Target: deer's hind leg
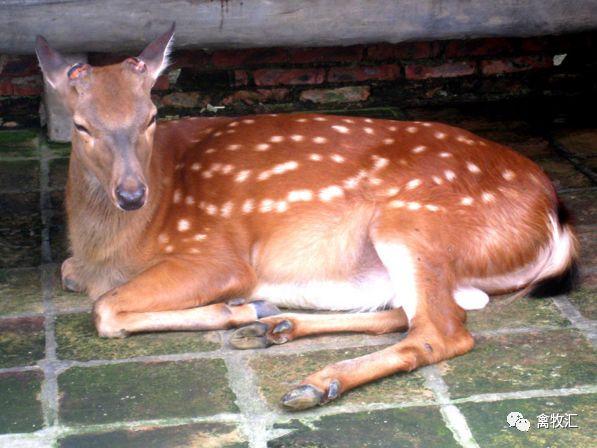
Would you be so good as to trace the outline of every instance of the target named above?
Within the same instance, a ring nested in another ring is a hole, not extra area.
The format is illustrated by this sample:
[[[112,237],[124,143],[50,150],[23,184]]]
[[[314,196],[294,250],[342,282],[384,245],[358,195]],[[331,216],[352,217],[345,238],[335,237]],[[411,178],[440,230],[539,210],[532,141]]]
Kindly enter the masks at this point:
[[[473,338],[464,326],[465,312],[453,301],[454,279],[444,253],[415,243],[421,240],[421,235],[400,234],[391,228],[387,232],[378,227],[371,235],[376,251],[389,273],[399,301],[408,319],[409,329],[407,336],[400,342],[383,350],[330,365],[304,379],[298,386],[283,397],[282,404],[292,410],[304,409],[333,400],[343,393],[361,385],[398,372],[405,372],[468,352],[474,345]]]
[[[224,299],[244,294],[254,288],[255,276],[251,267],[242,260],[228,260],[224,263],[197,263],[192,259],[172,256],[145,271],[127,283],[106,293],[96,301],[93,312],[96,328],[101,337],[122,337],[139,332],[201,330],[225,329],[247,324],[279,312],[276,307],[264,301],[258,301],[233,305],[225,302],[215,303]]]

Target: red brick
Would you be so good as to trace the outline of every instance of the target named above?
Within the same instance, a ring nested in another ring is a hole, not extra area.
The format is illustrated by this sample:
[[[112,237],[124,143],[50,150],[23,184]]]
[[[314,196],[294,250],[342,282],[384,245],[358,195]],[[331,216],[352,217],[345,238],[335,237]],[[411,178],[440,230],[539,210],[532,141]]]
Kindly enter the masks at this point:
[[[408,64],[405,68],[405,74],[407,79],[419,80],[431,78],[445,78],[465,76],[474,74],[476,70],[476,63],[471,61],[454,61],[432,66],[417,64]]]
[[[261,86],[286,85],[315,84],[319,84],[324,81],[325,73],[324,69],[319,68],[315,69],[264,69],[256,70],[253,74],[256,85]]]
[[[447,42],[445,50],[446,57],[451,58],[474,56],[491,56],[503,54],[512,54],[515,50],[515,44],[512,39],[502,38],[487,38],[483,39],[457,40]]]
[[[493,75],[498,74],[519,72],[528,70],[549,68],[553,66],[552,58],[548,56],[523,56],[506,59],[497,59],[485,61],[481,61],[481,70],[484,75]]]
[[[302,64],[305,63],[328,62],[356,62],[362,60],[363,50],[363,46],[338,47],[304,48],[290,49],[290,62]]]
[[[248,85],[249,80],[249,76],[247,71],[241,70],[235,70],[234,73],[234,85],[237,86],[244,86]]]
[[[228,50],[216,51],[212,56],[212,62],[215,67],[220,68],[228,68],[254,66],[268,64],[274,64],[288,62],[289,58],[288,51],[282,48],[265,48],[261,49],[250,49]]]
[[[26,76],[40,73],[39,65],[35,56],[4,55],[0,55],[0,75],[5,76]]]
[[[342,103],[366,101],[370,95],[370,86],[351,86],[349,87],[343,87],[332,89],[311,89],[301,92],[300,97],[300,101],[308,101],[316,103]]]
[[[345,67],[334,67],[330,69],[327,78],[328,82],[355,82],[371,80],[379,80],[381,81],[394,80],[400,77],[400,66],[393,64],[387,64],[389,65],[369,66]]]
[[[43,84],[41,75],[26,76],[28,77],[4,79],[0,80],[0,96],[40,96],[43,92]]]
[[[255,91],[242,90],[234,93],[221,100],[223,105],[228,105],[236,103],[243,103],[249,105],[270,102],[277,102],[286,100],[289,96],[289,90],[284,88],[278,88],[274,89],[259,89]]]
[[[418,59],[436,57],[439,53],[439,44],[436,42],[407,42],[405,43],[393,44],[385,43],[369,46],[367,50],[367,59],[372,60],[408,59]]]

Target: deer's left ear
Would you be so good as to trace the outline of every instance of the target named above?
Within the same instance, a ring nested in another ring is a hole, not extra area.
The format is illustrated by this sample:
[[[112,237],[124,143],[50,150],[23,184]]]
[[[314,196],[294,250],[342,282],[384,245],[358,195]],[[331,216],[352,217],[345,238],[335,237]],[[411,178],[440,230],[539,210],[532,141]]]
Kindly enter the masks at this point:
[[[171,50],[172,46],[175,28],[175,23],[172,23],[172,25],[168,31],[149,44],[137,58],[146,65],[148,74],[152,79],[154,83],[161,73],[168,65],[168,56]]]

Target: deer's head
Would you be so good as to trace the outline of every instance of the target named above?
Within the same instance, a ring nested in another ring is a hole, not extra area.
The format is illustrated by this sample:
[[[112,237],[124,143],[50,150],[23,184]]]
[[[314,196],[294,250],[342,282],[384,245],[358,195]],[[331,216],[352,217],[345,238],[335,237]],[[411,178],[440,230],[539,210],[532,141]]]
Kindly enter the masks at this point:
[[[156,108],[151,99],[150,92],[156,80],[167,64],[167,57],[174,33],[174,24],[170,30],[148,45],[138,57],[125,59],[122,63],[101,67],[93,67],[87,64],[70,64],[40,36],[36,37],[36,51],[45,79],[60,95],[72,116],[74,127],[72,138],[73,148],[77,158],[83,165],[83,171],[92,181],[100,184],[114,204],[119,208],[126,211],[139,209],[145,204],[148,194],[147,175],[151,157],[156,120]]]

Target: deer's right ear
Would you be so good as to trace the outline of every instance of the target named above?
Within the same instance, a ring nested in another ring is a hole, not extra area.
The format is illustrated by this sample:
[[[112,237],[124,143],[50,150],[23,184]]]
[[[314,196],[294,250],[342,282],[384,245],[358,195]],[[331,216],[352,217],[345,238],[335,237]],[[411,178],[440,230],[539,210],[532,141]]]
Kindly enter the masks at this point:
[[[45,38],[37,35],[35,48],[36,54],[45,78],[52,87],[57,89],[67,81],[68,77],[68,72],[72,64],[68,64],[59,52],[51,48]]]

